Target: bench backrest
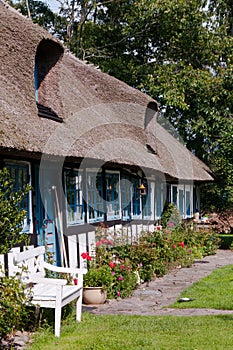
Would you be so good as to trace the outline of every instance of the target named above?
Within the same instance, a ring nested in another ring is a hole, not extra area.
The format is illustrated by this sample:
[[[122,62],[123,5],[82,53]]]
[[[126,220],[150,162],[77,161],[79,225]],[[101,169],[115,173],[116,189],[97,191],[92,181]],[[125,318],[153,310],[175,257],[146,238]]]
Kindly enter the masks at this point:
[[[45,247],[43,246],[33,248],[35,247],[29,247],[29,249],[21,252],[15,250],[8,254],[8,272],[9,276],[19,275],[22,280],[30,279],[31,275],[39,277],[45,277],[44,261]]]

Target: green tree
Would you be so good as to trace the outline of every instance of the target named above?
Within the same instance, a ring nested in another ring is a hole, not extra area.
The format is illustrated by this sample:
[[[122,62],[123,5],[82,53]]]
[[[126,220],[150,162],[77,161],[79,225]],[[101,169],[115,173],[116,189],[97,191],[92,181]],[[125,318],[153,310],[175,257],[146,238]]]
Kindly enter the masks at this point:
[[[101,0],[97,2],[93,0],[59,0],[61,6],[60,15],[66,26],[68,35],[63,32],[63,40],[74,53],[78,57],[97,65],[104,71],[147,93],[158,100],[163,115],[176,129],[188,148],[209,165],[216,175],[216,183],[204,188],[205,193],[204,197],[207,207],[210,203],[219,209],[233,205],[232,178],[233,157],[232,153],[233,147],[232,129],[233,119],[233,98],[232,94],[233,78],[233,0]],[[36,3],[31,0],[29,4]]]
[[[59,15],[53,12],[44,2],[35,0],[8,0],[11,6],[19,10],[22,14],[26,16],[30,16],[30,17],[33,22],[38,24],[45,29],[62,41],[65,41],[67,33],[66,29],[67,27],[67,22],[66,18]]]
[[[0,254],[8,253],[10,249],[16,245],[27,240],[27,236],[22,233],[22,224],[24,219],[26,215],[26,211],[22,209],[22,202],[24,198],[30,190],[30,185],[26,184],[24,188],[23,188],[16,193],[13,189],[13,182],[10,178],[8,170],[5,168],[0,171]]]

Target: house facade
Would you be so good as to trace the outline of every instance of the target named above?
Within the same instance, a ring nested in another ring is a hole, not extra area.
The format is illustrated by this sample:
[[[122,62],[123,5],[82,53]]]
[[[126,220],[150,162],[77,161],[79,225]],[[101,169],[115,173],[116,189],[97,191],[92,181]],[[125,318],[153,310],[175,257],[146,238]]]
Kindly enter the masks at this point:
[[[159,224],[165,203],[172,202],[178,207],[183,218],[192,218],[195,209],[200,207],[200,184],[214,180],[208,167],[187,150],[176,138],[157,121],[158,105],[151,97],[102,72],[96,68],[79,60],[64,48],[62,44],[49,34],[0,0],[0,155],[1,167],[6,166],[9,170],[16,189],[22,188],[23,184],[30,182],[33,188],[23,204],[28,213],[23,224],[23,230],[32,236],[36,244],[46,244],[58,264],[74,266],[78,266],[80,253],[87,250],[95,241],[95,229],[102,223],[111,230],[123,230],[130,240],[146,229],[153,230],[155,225]]]

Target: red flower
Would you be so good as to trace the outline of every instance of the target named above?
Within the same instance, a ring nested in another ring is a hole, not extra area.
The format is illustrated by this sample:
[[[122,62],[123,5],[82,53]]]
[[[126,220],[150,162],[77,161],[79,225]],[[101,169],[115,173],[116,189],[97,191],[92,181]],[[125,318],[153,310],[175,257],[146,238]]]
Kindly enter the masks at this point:
[[[99,241],[97,242],[96,243],[96,247],[97,247],[101,246],[101,242]]]
[[[184,248],[184,242],[179,242],[178,245],[183,248]]]
[[[176,249],[176,245],[174,244],[172,244],[172,248],[175,249]]]
[[[74,285],[78,285],[78,280],[79,279],[75,278],[74,278],[73,282],[74,280]]]
[[[116,266],[114,262],[112,260],[109,264],[110,268],[115,268]]]
[[[88,252],[85,252],[81,254],[81,256],[82,258],[87,260],[91,260],[92,258],[89,254]]]

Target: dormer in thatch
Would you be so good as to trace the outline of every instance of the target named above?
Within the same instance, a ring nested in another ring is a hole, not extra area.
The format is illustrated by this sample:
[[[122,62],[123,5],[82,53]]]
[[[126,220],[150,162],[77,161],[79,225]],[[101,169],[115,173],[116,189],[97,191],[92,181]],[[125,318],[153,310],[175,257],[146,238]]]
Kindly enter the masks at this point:
[[[194,210],[200,207],[198,188],[199,184],[214,180],[209,169],[164,128],[157,121],[158,103],[147,95],[79,60],[66,50],[63,45],[47,32],[0,1],[0,153],[1,163],[9,168],[18,186],[26,179],[30,179],[33,189],[27,201],[28,216],[24,223],[24,230],[37,236],[38,244],[47,243],[57,260],[61,259],[62,237],[69,246],[70,264],[76,265],[77,260],[73,247],[78,237],[80,252],[87,247],[79,242],[86,242],[85,237],[94,238],[95,227],[102,223],[114,228],[123,228],[132,237],[143,229],[152,228],[159,222],[165,202],[174,202],[180,210],[183,219],[192,217]]]

